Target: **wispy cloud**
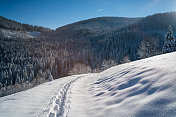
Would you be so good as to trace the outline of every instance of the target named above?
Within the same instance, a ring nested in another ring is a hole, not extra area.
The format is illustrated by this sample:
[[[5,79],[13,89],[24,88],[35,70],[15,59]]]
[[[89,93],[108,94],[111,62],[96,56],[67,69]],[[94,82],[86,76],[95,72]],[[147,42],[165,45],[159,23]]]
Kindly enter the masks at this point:
[[[153,1],[149,3],[146,7],[146,9],[149,9],[153,7],[158,4],[158,3],[162,1],[163,0],[153,0]]]
[[[162,0],[153,0],[151,3],[151,5],[154,5],[161,1]]]
[[[100,9],[98,10],[97,11],[97,12],[101,12],[105,9]]]

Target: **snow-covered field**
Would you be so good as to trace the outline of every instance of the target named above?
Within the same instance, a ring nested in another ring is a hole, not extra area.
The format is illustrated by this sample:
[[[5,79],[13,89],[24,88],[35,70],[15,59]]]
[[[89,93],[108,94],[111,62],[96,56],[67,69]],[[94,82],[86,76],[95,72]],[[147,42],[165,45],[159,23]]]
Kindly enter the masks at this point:
[[[54,117],[175,117],[176,115],[176,52],[157,56],[121,65],[111,68],[103,72],[95,74],[88,74],[71,76],[67,77],[43,84],[29,90],[21,92],[15,94],[0,98],[0,117],[37,117],[37,116],[41,117],[45,116]]]

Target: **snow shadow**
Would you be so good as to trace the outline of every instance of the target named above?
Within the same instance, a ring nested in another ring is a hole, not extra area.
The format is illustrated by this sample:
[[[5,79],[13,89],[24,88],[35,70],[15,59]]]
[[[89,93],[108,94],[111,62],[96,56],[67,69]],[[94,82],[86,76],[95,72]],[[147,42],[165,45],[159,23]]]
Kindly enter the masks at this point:
[[[118,88],[118,90],[122,90],[133,86],[137,84],[142,78],[143,77],[138,77],[130,80],[125,84],[120,85]]]

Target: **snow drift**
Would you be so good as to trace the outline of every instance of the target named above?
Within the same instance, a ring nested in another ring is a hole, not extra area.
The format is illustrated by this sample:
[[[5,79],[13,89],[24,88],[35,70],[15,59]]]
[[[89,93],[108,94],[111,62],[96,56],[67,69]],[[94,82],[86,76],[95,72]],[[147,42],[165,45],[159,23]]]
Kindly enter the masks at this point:
[[[32,116],[39,116],[62,117],[66,116],[71,117],[137,117],[172,117],[176,116],[176,52],[166,54],[153,57],[133,62],[113,67],[103,72],[95,74],[91,74],[74,76],[67,77],[43,84],[32,89],[11,95],[4,97],[0,98],[0,116],[19,116],[23,117]]]
[[[89,115],[96,117],[167,117],[176,117],[176,52],[168,54],[161,55],[121,65],[111,68],[101,73],[91,77],[87,78],[86,81],[82,81],[84,85],[77,85],[77,88],[72,92],[74,95],[71,101],[72,103],[70,112],[70,116],[76,117],[76,115],[80,114],[80,117],[86,117]]]

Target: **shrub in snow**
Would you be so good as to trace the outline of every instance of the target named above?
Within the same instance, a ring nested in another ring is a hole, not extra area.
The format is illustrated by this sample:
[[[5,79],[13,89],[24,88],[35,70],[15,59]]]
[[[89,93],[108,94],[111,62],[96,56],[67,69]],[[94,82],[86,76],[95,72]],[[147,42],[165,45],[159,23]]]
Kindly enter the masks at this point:
[[[168,31],[164,40],[164,44],[162,49],[162,53],[167,53],[171,52],[176,51],[176,40],[174,36],[173,37],[173,32],[171,24],[168,29]]]
[[[130,61],[129,56],[125,55],[127,56],[123,56],[125,57],[119,62],[123,64],[124,63],[129,63]]]
[[[79,62],[77,63],[76,63],[72,69],[68,74],[71,75],[82,74],[86,73],[90,73],[92,71],[90,67],[91,66],[87,66],[84,64]]]
[[[50,71],[48,69],[47,71],[47,79],[50,81],[54,80],[53,79],[53,77]]]

